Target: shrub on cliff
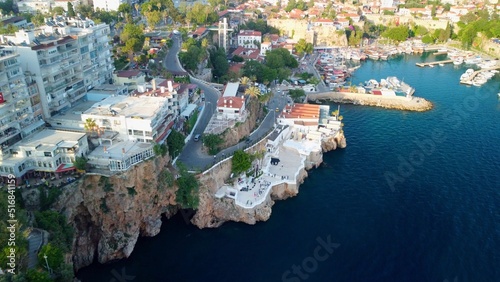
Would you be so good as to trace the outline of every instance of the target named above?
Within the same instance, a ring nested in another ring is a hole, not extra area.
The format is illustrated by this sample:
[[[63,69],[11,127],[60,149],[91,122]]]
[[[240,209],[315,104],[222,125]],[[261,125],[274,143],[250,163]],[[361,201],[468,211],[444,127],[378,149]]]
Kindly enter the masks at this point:
[[[205,146],[207,146],[209,154],[212,155],[216,155],[220,150],[220,146],[223,142],[224,140],[219,136],[221,135],[211,134],[205,134],[203,137],[203,142]]]
[[[55,211],[47,211],[39,212],[35,212],[36,227],[46,230],[50,233],[50,241],[53,245],[58,247],[65,252],[69,252],[70,251],[73,238],[73,231],[72,227],[68,224],[65,216]]]
[[[199,202],[199,183],[197,179],[194,174],[188,172],[185,166],[180,163],[178,164],[179,170],[179,177],[177,181],[178,190],[176,192],[176,202],[184,209],[197,209]]]
[[[232,160],[232,172],[236,174],[237,175],[241,173],[245,172],[249,170],[251,166],[252,159],[251,155],[248,154],[242,150],[237,150],[236,152],[235,150]]]

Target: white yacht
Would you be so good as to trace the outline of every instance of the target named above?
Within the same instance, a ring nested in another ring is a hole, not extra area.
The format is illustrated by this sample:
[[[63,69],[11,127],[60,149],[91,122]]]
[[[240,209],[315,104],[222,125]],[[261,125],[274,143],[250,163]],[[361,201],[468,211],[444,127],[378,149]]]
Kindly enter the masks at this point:
[[[454,61],[453,59],[453,64],[456,65],[461,65],[464,61],[463,57],[460,57],[456,58]]]

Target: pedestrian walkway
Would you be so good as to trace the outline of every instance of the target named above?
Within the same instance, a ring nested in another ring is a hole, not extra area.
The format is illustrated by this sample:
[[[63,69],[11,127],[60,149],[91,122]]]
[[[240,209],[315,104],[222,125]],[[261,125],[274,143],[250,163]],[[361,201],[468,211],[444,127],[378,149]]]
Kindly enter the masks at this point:
[[[43,243],[43,232],[37,229],[33,229],[30,233],[28,237],[28,269],[31,269],[36,267],[38,263],[38,253]]]

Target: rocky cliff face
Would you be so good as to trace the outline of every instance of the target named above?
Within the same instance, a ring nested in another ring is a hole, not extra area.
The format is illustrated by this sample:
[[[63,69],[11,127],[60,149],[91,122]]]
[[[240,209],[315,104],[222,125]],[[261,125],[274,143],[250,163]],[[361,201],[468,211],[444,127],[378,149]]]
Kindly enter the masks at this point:
[[[64,211],[75,230],[75,236],[73,248],[73,263],[76,270],[92,263],[95,257],[102,263],[117,259],[128,257],[131,253],[139,236],[153,236],[159,233],[161,225],[161,218],[163,214],[169,217],[175,214],[177,210],[175,199],[175,188],[168,179],[172,176],[167,167],[167,158],[157,158],[137,165],[125,173],[106,177],[98,175],[86,175],[84,179],[67,188],[60,200],[57,208]]]
[[[250,114],[243,123],[241,123],[234,127],[230,128],[225,131],[223,136],[224,142],[220,147],[225,148],[238,144],[240,140],[247,136],[256,128],[256,124],[257,120],[262,120],[264,115],[262,108],[259,102],[255,99],[251,99],[247,106],[247,110]]]
[[[160,232],[162,214],[169,218],[177,212],[175,197],[176,188],[171,182],[173,176],[168,167],[168,158],[157,158],[137,165],[126,172],[108,177],[97,175],[86,175],[84,179],[66,188],[55,208],[65,213],[75,230],[75,237],[73,247],[73,263],[76,270],[91,264],[95,258],[101,263],[128,257],[133,250],[139,236],[154,236]],[[219,164],[206,173],[198,176],[201,185],[199,207],[191,222],[200,228],[217,227],[228,221],[243,222],[249,224],[269,220],[274,202],[298,195],[300,185],[308,175],[306,170],[321,165],[323,153],[317,152],[307,157],[306,166],[299,174],[295,184],[282,184],[274,186],[264,202],[253,209],[244,209],[236,205],[234,200],[226,198],[218,199],[213,195],[231,175],[231,160]],[[322,141],[322,147],[325,152],[346,144],[342,133]],[[254,152],[265,150],[265,141],[262,141],[249,151]]]

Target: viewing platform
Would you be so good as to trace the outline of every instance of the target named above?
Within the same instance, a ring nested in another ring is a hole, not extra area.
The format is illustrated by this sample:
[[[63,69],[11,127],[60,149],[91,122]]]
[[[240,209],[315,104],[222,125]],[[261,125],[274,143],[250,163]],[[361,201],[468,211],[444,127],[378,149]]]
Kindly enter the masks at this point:
[[[436,65],[443,64],[453,63],[453,60],[444,60],[442,61],[431,62],[425,63],[416,63],[417,66],[421,67],[432,66]]]

